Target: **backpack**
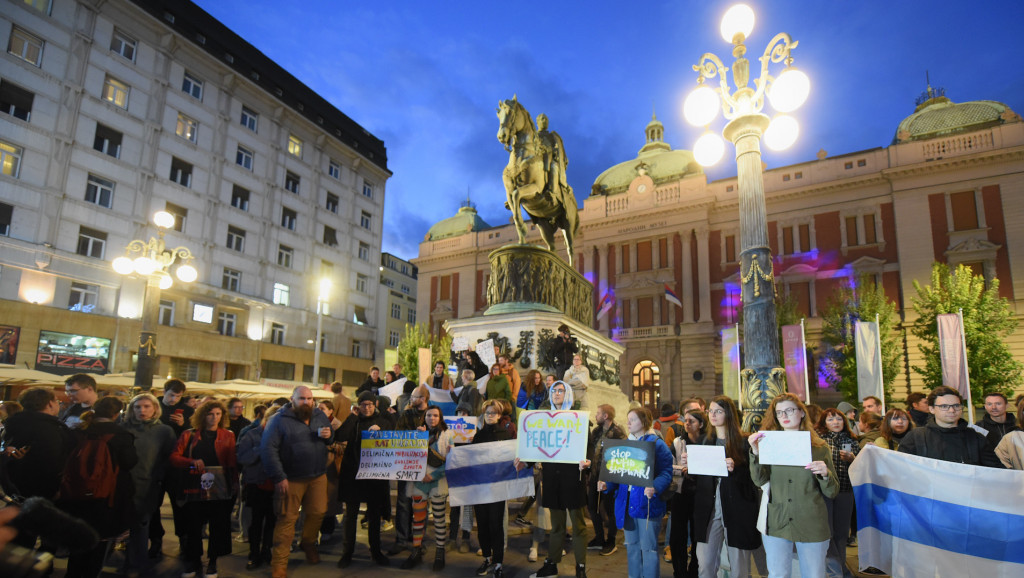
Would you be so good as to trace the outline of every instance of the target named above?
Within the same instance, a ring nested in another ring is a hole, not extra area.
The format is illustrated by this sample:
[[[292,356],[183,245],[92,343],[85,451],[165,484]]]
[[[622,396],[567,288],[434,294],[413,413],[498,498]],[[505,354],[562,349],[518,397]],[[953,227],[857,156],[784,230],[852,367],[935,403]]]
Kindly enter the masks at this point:
[[[108,499],[108,505],[113,506],[119,468],[115,463],[108,444],[114,434],[106,434],[96,437],[85,434],[71,453],[66,464],[61,481],[60,495],[62,500],[77,501],[101,499]]]

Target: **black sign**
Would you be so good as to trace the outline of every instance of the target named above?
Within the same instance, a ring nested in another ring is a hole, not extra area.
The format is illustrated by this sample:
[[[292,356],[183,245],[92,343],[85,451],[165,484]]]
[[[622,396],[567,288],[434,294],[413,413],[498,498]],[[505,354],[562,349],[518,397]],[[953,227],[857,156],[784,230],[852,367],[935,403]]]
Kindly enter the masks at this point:
[[[111,341],[105,338],[47,331],[41,331],[35,369],[61,375],[70,375],[78,373],[95,373],[104,374],[108,372],[109,352]]]
[[[603,448],[603,457],[599,480],[605,482],[647,487],[653,487],[655,460],[655,441],[605,440]]]

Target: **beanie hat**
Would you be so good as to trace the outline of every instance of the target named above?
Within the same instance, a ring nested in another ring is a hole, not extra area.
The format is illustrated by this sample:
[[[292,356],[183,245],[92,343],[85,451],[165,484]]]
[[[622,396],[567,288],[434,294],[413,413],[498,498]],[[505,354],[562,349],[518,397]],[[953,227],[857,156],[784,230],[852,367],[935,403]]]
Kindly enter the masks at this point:
[[[670,403],[666,403],[661,406],[660,413],[661,417],[670,417],[676,414],[674,406]]]
[[[376,405],[377,400],[377,396],[376,396],[370,391],[363,391],[358,397],[358,403],[362,403],[367,401],[374,402]]]

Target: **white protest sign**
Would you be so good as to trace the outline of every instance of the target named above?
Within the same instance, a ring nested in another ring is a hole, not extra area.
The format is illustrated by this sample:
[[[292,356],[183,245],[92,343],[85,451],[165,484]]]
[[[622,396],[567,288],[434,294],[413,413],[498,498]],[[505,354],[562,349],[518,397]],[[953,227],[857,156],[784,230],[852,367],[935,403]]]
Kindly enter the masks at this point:
[[[585,459],[588,439],[588,412],[583,411],[565,410],[550,411],[545,410],[522,411],[519,415],[516,457],[525,462],[548,462],[575,463]]]
[[[810,431],[762,431],[763,435],[759,442],[759,463],[763,465],[772,465],[807,466],[812,460]]]
[[[486,395],[487,385],[490,377],[490,373],[476,380],[478,390],[482,395]]]
[[[455,336],[451,344],[451,351],[455,352],[460,353],[469,349],[469,344],[467,338],[462,336]]]
[[[686,446],[687,466],[688,473],[692,475],[728,476],[728,471],[725,460],[725,448],[722,446],[710,446],[691,444]]]
[[[496,358],[494,350],[493,339],[488,339],[477,344],[476,348],[476,352],[487,369],[489,371],[496,362]]]
[[[378,389],[378,395],[388,397],[391,401],[392,406],[396,403],[397,399],[403,392],[404,385],[407,381],[407,379],[403,377]]]
[[[369,430],[363,431],[360,445],[360,461],[356,479],[419,481],[423,476],[427,462],[429,435],[428,431],[416,431]]]

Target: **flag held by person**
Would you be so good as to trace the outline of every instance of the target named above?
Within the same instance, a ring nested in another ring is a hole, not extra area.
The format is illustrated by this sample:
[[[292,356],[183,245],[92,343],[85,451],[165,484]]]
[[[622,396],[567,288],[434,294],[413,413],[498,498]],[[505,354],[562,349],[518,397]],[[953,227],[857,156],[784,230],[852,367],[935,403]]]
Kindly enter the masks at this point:
[[[1024,471],[1000,470],[937,460],[885,450],[869,443],[849,468],[857,510],[859,566],[863,569],[873,566],[892,576],[915,578],[947,576],[1006,578],[1024,576],[1024,516],[1020,509]]]
[[[452,506],[459,506],[491,503],[535,495],[532,468],[526,468],[518,472],[513,464],[516,453],[516,439],[458,446],[452,449],[446,460],[445,473],[449,486],[449,501]]]

